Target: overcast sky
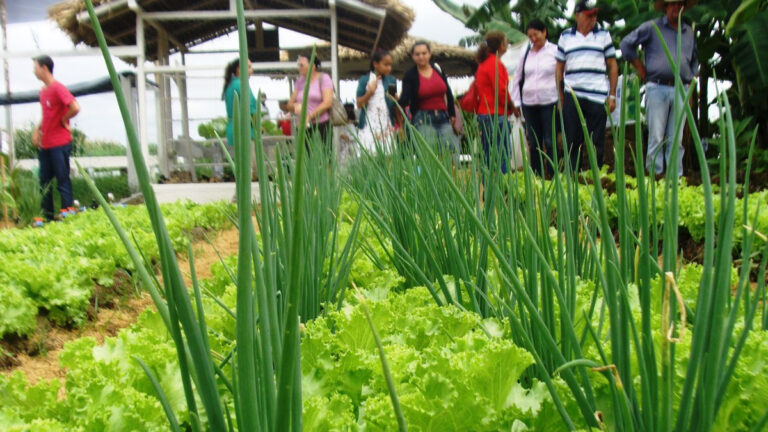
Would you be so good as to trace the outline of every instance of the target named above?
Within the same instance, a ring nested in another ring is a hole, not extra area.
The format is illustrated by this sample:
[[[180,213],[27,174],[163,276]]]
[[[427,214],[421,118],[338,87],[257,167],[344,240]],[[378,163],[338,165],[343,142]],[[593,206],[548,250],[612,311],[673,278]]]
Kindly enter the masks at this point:
[[[222,64],[222,71],[213,71],[190,73],[189,98],[198,100],[190,101],[191,132],[195,137],[198,122],[212,117],[224,115],[224,105],[218,100],[221,91],[223,67],[235,54],[187,56],[187,64]],[[112,94],[80,96],[81,112],[74,120],[74,125],[84,131],[89,138],[110,140],[125,143],[125,138],[117,106]],[[12,52],[39,50],[56,50],[71,49],[73,45],[68,37],[50,20],[8,24],[8,50]],[[430,1],[418,0],[409,3],[417,15],[409,34],[423,37],[443,43],[456,44],[462,38],[472,33],[461,23],[443,12]],[[66,85],[106,76],[107,72],[102,59],[98,57],[55,57],[55,78]],[[9,59],[11,91],[18,92],[40,89],[40,84],[32,74],[32,62],[27,58]],[[261,88],[270,98],[269,105],[273,113],[277,110],[277,100],[289,97],[287,80],[275,80],[253,77],[250,84],[254,88]],[[17,127],[41,120],[39,103],[12,106],[13,124]],[[286,30],[280,30],[281,47],[303,46],[311,44],[314,39]],[[231,34],[194,48],[199,49],[237,49],[237,35]],[[154,98],[149,93],[148,108],[149,142],[156,142]],[[342,82],[340,91],[342,100],[352,100],[356,85],[352,82]],[[133,69],[115,57],[117,70]],[[452,83],[459,91],[468,86],[468,80]],[[174,124],[174,136],[180,135],[180,124],[177,120]],[[0,123],[6,130],[6,117],[4,111],[0,116]],[[174,119],[179,117],[178,102],[174,100]],[[481,4],[482,0],[464,0],[466,4]],[[171,63],[180,62],[180,56],[172,56]],[[0,86],[5,92],[5,83]]]

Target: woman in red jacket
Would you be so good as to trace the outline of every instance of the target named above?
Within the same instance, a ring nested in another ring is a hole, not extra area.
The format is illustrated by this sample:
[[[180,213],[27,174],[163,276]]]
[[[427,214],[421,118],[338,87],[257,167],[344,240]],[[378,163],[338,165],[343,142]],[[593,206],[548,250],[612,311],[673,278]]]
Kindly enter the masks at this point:
[[[508,88],[509,79],[507,70],[500,59],[507,49],[508,42],[504,33],[497,31],[490,31],[485,36],[478,49],[476,60],[479,64],[475,77],[475,84],[479,99],[477,114],[478,123],[484,150],[485,162],[493,172],[500,168],[502,173],[507,173],[510,155],[510,126],[508,120],[508,116],[512,109],[512,105]]]

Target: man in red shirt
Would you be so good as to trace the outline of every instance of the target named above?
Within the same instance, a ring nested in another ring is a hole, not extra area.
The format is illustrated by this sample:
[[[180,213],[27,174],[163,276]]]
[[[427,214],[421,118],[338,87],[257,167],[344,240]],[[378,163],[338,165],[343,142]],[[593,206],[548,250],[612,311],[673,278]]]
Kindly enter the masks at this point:
[[[54,218],[53,200],[49,185],[55,177],[61,199],[61,208],[67,208],[73,205],[69,158],[72,148],[71,126],[69,120],[79,112],[80,108],[73,95],[59,82],[54,79],[53,74],[54,63],[49,56],[44,55],[34,59],[34,74],[44,85],[40,92],[40,101],[42,108],[42,120],[40,124],[35,130],[32,137],[33,143],[39,150],[39,173],[41,187],[44,193],[42,205],[44,215],[49,221]]]

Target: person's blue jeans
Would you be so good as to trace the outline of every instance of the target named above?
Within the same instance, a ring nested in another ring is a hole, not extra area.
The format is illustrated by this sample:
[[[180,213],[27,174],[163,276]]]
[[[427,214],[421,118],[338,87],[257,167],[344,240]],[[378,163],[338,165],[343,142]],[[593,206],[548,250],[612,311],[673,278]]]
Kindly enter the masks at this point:
[[[419,133],[425,138],[426,142],[432,144],[434,149],[438,151],[448,150],[457,154],[459,153],[459,142],[453,130],[449,115],[446,111],[429,111],[419,110],[415,115],[413,119],[413,123]]]
[[[500,170],[504,175],[508,172],[511,155],[510,136],[510,125],[506,116],[502,115],[477,115],[479,129],[483,146],[484,158],[484,162],[492,172]]]
[[[50,184],[54,178],[57,180],[57,187],[60,195],[61,203],[61,208],[73,207],[73,199],[71,182],[70,177],[70,155],[72,148],[72,144],[70,143],[62,146],[39,150],[39,171],[40,185],[43,192],[42,207],[45,219],[52,220],[54,216],[53,202],[53,198]]]
[[[673,145],[679,145],[677,165],[679,177],[683,175],[683,167],[682,163],[684,151],[681,145],[683,129],[682,126],[677,137],[673,138],[675,134],[675,112],[679,111],[682,116],[683,100],[680,95],[675,96],[675,87],[666,85],[649,82],[646,86],[646,116],[649,130],[648,149],[646,160],[646,168],[650,174],[652,168],[655,175],[664,173],[670,162]]]

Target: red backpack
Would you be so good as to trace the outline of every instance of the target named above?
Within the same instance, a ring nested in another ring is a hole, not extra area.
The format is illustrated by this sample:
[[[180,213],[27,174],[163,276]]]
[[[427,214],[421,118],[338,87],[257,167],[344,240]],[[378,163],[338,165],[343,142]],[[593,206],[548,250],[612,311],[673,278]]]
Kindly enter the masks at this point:
[[[468,112],[476,113],[479,107],[480,102],[479,97],[474,79],[466,93],[460,98],[459,103],[460,107],[463,111]]]

